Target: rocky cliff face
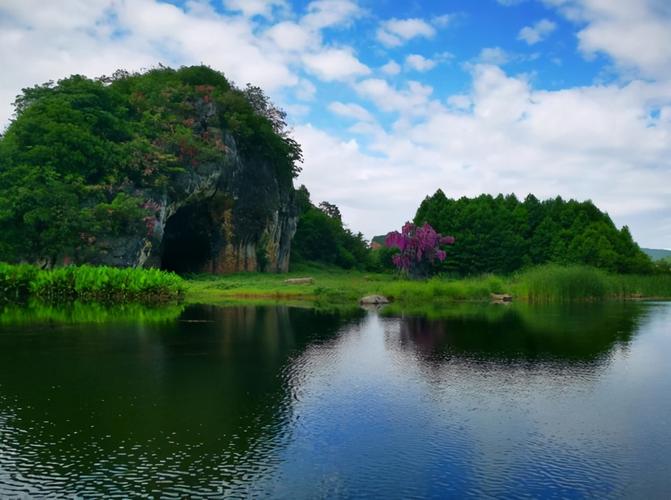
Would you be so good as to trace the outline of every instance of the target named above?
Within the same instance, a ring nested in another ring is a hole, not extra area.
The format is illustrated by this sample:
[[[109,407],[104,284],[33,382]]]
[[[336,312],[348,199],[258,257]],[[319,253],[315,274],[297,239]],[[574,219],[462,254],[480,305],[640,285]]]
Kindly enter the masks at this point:
[[[300,170],[301,150],[288,131],[285,113],[273,105],[259,87],[236,88],[223,74],[203,65],[173,69],[161,66],[137,73],[119,72],[93,80],[79,75],[25,89],[16,102],[16,118],[0,137],[0,261],[33,262],[45,267],[88,263],[118,266],[155,267],[182,272],[287,271],[291,241],[297,221],[293,180]]]
[[[145,199],[153,214],[145,219],[145,230],[118,238],[104,239],[96,243],[97,251],[91,261],[96,264],[141,267],[156,267],[181,272],[203,272],[219,274],[247,271],[287,272],[289,263],[291,240],[296,230],[297,218],[292,180],[279,177],[272,160],[253,153],[242,156],[231,133],[210,127],[207,132],[214,135],[222,146],[222,157],[215,161],[200,164],[175,177],[174,181],[160,193],[154,191],[137,193]]]

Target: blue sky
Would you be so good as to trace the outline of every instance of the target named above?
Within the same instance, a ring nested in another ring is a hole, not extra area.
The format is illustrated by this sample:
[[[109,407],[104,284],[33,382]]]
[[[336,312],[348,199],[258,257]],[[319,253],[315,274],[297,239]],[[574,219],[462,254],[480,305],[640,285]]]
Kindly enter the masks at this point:
[[[618,225],[628,224],[635,238],[644,246],[671,248],[671,4],[666,0],[457,0],[400,2],[388,0],[208,0],[163,2],[159,0],[66,0],[46,3],[38,0],[3,0],[0,4],[0,123],[7,124],[11,116],[10,103],[22,87],[76,73],[98,76],[122,68],[133,70],[162,64],[174,65],[205,63],[220,70],[239,85],[250,82],[261,86],[288,112],[296,139],[303,145],[306,160],[298,183],[305,183],[316,202],[327,200],[340,206],[348,226],[369,236],[395,229],[412,216],[422,198],[440,188],[453,197],[502,192],[591,199],[610,214]]]

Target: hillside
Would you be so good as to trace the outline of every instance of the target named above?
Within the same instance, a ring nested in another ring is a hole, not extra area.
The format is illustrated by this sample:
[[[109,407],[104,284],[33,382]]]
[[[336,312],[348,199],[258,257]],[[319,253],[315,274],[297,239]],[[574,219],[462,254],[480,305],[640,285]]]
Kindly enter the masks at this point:
[[[286,271],[297,218],[293,182],[301,156],[300,146],[287,135],[284,113],[273,106],[257,87],[235,88],[222,74],[202,65],[175,70],[163,67],[136,74],[120,72],[93,80],[79,75],[23,90],[15,102],[16,116],[0,140],[0,260],[35,262],[47,267],[62,263],[89,263],[139,267],[158,267],[183,272],[231,272],[243,270]]]
[[[474,198],[449,199],[439,190],[432,196],[428,197],[421,203],[414,220],[417,224],[427,222],[441,233],[455,236],[457,243],[448,249],[448,257],[442,270],[461,274],[494,273],[510,273],[530,266],[548,263],[569,264],[585,264],[616,273],[648,273],[654,270],[650,259],[633,240],[627,226],[618,230],[608,215],[600,210],[590,201],[580,202],[558,198],[541,201],[530,194],[522,202],[513,195],[499,196],[482,195]]]
[[[640,249],[654,261],[665,260],[671,260],[671,250],[642,248]]]

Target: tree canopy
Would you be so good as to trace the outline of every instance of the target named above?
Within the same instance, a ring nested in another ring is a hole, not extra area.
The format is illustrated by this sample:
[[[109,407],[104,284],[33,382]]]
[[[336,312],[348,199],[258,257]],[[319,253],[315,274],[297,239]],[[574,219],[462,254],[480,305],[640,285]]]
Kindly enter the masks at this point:
[[[627,227],[618,230],[608,215],[600,210],[590,201],[564,200],[560,197],[542,201],[530,194],[522,202],[513,195],[483,195],[473,198],[450,199],[439,189],[433,196],[425,198],[418,209],[414,220],[416,224],[428,223],[441,233],[454,235],[457,242],[450,250],[449,258],[442,265],[444,271],[462,275],[491,272],[509,273],[528,266],[551,262],[563,264],[584,264],[619,273],[648,273],[654,270],[652,263],[633,240]]]
[[[292,244],[292,263],[308,261],[334,265],[348,269],[353,268],[363,268],[367,266],[370,252],[366,241],[361,233],[354,233],[343,225],[341,215],[337,206],[328,202],[321,202],[318,207],[311,203],[309,191],[305,186],[301,186],[296,192],[300,214],[296,232]]]

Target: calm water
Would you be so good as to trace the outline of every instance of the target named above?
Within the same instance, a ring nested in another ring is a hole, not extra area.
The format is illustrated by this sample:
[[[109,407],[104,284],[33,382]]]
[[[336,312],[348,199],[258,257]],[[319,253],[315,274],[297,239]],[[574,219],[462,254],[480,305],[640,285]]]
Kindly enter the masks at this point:
[[[9,311],[0,316],[0,496],[166,496],[265,496],[285,498],[345,497],[608,497],[669,498],[671,484],[671,302],[560,307],[462,307],[425,311],[431,319],[410,316],[384,317],[372,312],[328,313],[288,307],[187,307],[158,312],[124,309],[109,312],[100,309]]]

